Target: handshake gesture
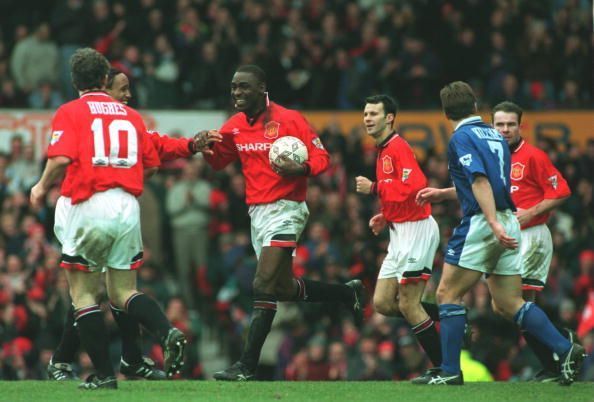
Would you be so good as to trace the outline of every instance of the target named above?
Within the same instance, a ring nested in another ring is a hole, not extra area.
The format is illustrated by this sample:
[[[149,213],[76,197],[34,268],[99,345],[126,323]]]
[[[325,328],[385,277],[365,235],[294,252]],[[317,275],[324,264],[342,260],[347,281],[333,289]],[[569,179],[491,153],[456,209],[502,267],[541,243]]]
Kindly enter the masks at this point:
[[[214,153],[211,148],[212,144],[216,142],[221,142],[223,138],[218,130],[204,130],[199,132],[194,136],[193,140],[192,151],[195,152],[201,152],[204,154],[213,155]]]

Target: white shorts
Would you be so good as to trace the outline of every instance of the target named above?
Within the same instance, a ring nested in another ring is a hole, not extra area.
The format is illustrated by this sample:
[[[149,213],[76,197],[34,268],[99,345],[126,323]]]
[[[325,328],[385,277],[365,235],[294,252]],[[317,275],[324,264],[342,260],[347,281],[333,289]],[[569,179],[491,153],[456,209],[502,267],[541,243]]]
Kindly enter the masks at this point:
[[[142,264],[142,253],[143,247],[140,226],[140,213],[138,201],[134,196],[119,188],[93,194],[88,200],[75,205],[71,205],[71,199],[67,197],[60,197],[56,205],[54,230],[56,236],[62,245],[62,256],[61,267],[68,269],[76,269],[84,271],[95,271],[102,270],[106,267],[125,270],[133,270],[139,268]]]
[[[464,217],[460,225],[456,227],[452,236],[448,243],[448,247],[445,258],[447,263],[461,267],[490,274],[505,275],[520,275],[521,254],[518,249],[512,250],[503,248],[494,235],[483,214],[482,213],[468,217]],[[518,240],[521,247],[521,235],[519,222],[511,210],[496,211],[497,219],[503,226],[508,235]]]
[[[548,275],[549,268],[551,263],[553,251],[553,244],[551,235],[549,230],[545,223],[522,230],[521,235],[521,243],[520,250],[522,261],[521,267],[522,285],[523,290],[532,290],[541,291],[545,285]]]
[[[286,200],[279,200],[273,203],[252,205],[249,208],[249,213],[251,220],[251,237],[253,247],[258,258],[259,258],[262,248],[267,246],[278,247],[296,248],[298,240],[306,225],[309,213],[306,203]]]
[[[399,283],[403,284],[423,280],[428,280],[431,276],[435,253],[439,245],[439,229],[435,219],[431,216],[427,218],[419,221],[396,223],[390,224],[390,241],[388,247],[388,253],[383,262],[378,275],[378,279],[397,278]]]

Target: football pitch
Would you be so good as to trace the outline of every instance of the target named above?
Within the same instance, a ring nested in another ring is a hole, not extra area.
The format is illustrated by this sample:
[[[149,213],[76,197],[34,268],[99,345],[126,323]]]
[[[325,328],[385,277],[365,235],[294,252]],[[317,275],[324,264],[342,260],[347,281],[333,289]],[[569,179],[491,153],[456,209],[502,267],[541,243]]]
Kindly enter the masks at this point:
[[[78,382],[27,381],[10,382],[2,381],[0,385],[0,401],[12,402],[23,401],[31,402],[42,401],[110,401],[126,402],[131,401],[146,402],[157,401],[161,402],[170,401],[180,402],[193,401],[227,401],[240,402],[263,401],[302,401],[315,402],[330,401],[353,402],[359,401],[446,402],[488,402],[497,401],[522,402],[545,402],[594,401],[594,383],[575,383],[570,387],[563,387],[556,384],[525,383],[469,383],[463,386],[416,386],[406,382],[270,382],[224,383],[209,381],[172,381],[160,382],[134,381],[120,381],[118,391],[83,391],[76,388]]]

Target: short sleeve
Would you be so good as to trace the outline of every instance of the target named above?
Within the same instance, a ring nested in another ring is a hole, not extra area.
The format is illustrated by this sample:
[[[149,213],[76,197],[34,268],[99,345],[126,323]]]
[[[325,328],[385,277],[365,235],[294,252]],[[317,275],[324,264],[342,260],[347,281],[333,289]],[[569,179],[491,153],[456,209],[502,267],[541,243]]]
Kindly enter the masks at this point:
[[[462,132],[453,136],[451,140],[452,150],[457,160],[469,182],[473,183],[476,175],[487,175],[483,162],[477,149],[474,143],[473,143],[465,132]]]
[[[566,197],[571,195],[571,191],[566,181],[559,171],[558,171],[549,158],[545,153],[539,150],[540,152],[535,153],[535,158],[533,159],[534,167],[534,171],[538,173],[535,175],[539,185],[544,190],[544,199],[557,199]]]
[[[59,108],[56,113],[52,121],[52,130],[47,153],[48,158],[59,156],[65,156],[74,160],[78,155],[78,139],[76,131],[76,127],[72,119],[67,110],[63,108]]]

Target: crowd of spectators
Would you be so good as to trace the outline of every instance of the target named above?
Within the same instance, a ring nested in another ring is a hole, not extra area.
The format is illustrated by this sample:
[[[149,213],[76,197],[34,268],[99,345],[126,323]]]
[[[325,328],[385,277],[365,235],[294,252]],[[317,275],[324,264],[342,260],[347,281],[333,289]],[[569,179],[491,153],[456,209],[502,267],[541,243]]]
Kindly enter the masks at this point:
[[[183,378],[209,378],[200,355],[200,340],[206,328],[220,346],[219,351],[233,361],[238,355],[242,335],[248,323],[252,298],[250,293],[256,262],[249,238],[249,220],[244,199],[244,179],[237,164],[215,173],[199,156],[163,165],[161,172],[147,183],[141,202],[143,233],[146,245],[144,266],[139,270],[139,288],[160,300],[170,320],[187,334],[190,344]],[[51,191],[43,208],[33,211],[28,204],[28,191],[39,175],[43,162],[30,157],[29,145],[15,135],[9,154],[0,154],[0,379],[44,378],[46,365],[59,339],[69,302],[67,283],[63,270],[58,267],[60,252],[52,231],[54,209],[59,192],[57,187]],[[368,305],[364,327],[356,328],[348,311],[338,307],[318,304],[281,303],[272,332],[262,354],[261,378],[300,380],[371,380],[408,379],[422,372],[429,363],[404,320],[379,316]],[[354,176],[374,177],[375,150],[364,142],[362,128],[344,134],[335,126],[327,126],[320,135],[331,154],[332,168],[310,182],[307,199],[311,215],[297,251],[293,269],[296,275],[343,283],[351,278],[361,278],[371,293],[389,239],[386,232],[376,238],[366,224],[379,205],[372,197],[354,194]],[[576,330],[589,297],[594,306],[594,139],[582,150],[570,145],[544,140],[537,144],[548,153],[570,183],[572,194],[550,221],[555,247],[548,285],[537,299],[556,324]],[[464,352],[465,360],[484,369],[486,378],[501,380],[525,380],[532,376],[539,365],[520,337],[517,326],[493,315],[486,285],[481,282],[465,299],[474,333],[470,349]],[[428,150],[421,164],[433,187],[450,185],[445,157]],[[456,202],[435,205],[432,211],[440,226],[443,246],[461,214]],[[443,261],[443,250],[438,251],[426,295],[428,301],[433,300]],[[114,365],[119,361],[120,342],[117,328],[107,310]],[[161,364],[160,349],[148,334],[143,334],[145,354]],[[581,339],[591,356],[594,349],[594,325],[581,331]],[[88,357],[82,352],[75,368],[85,375],[90,368]],[[594,363],[590,357],[583,378],[594,379]],[[178,221],[181,215],[192,221],[196,229],[183,227]],[[177,232],[182,230],[189,239],[178,240]],[[181,260],[190,265],[179,268]],[[182,250],[194,245],[197,250]]]
[[[241,63],[259,64],[268,72],[270,92],[277,101],[288,106],[313,109],[355,109],[360,106],[361,94],[386,93],[397,96],[403,108],[425,109],[438,107],[438,90],[446,81],[463,80],[468,81],[489,106],[504,100],[513,100],[528,109],[573,109],[592,106],[591,48],[593,43],[591,2],[584,0],[273,0],[141,0],[132,2],[119,0],[30,0],[0,2],[0,107],[54,108],[75,95],[70,83],[68,60],[78,46],[93,46],[132,79],[136,95],[133,106],[150,108],[225,109],[228,105],[228,82],[236,66]]]

